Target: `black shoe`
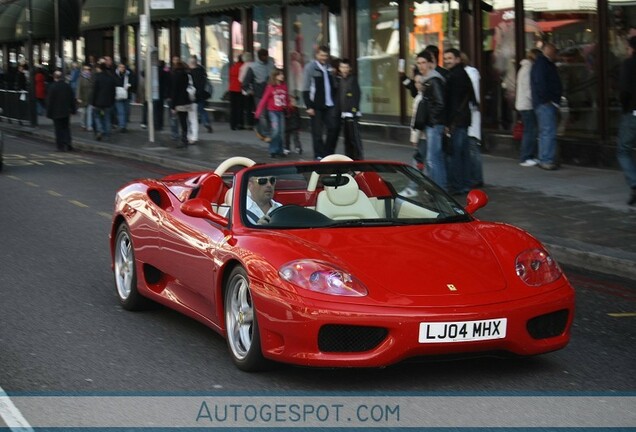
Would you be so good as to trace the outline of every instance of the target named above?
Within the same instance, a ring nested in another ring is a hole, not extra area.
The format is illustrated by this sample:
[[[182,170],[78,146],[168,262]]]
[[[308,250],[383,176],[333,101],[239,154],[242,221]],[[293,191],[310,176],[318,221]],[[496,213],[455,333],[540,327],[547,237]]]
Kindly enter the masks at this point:
[[[542,169],[547,170],[557,170],[558,168],[559,167],[555,164],[553,163],[545,163],[541,162],[537,165]]]
[[[97,133],[96,136],[96,140],[101,141],[102,139],[102,133]]]
[[[123,133],[127,133],[127,128],[122,128],[120,132]]]
[[[213,129],[211,125],[206,125],[207,131],[210,133],[214,132],[213,131]]]
[[[636,188],[634,188],[633,187],[632,192],[630,199],[627,203],[627,204],[631,206],[636,205]]]

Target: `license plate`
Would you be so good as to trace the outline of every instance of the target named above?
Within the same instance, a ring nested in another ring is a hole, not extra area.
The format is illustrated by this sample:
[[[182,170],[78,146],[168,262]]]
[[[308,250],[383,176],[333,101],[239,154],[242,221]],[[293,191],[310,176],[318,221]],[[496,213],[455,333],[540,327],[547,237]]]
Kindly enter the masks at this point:
[[[507,318],[500,319],[457,322],[448,322],[420,323],[419,334],[419,343],[441,343],[470,341],[491,340],[505,338],[506,332]]]

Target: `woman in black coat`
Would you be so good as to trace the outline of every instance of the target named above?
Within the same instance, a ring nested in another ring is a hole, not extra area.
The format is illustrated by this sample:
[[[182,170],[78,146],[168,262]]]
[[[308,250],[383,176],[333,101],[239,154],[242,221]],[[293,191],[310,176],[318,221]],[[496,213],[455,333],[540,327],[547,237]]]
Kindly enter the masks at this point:
[[[172,72],[171,93],[171,97],[170,108],[178,117],[181,129],[181,142],[178,148],[182,148],[186,147],[188,143],[187,134],[188,126],[187,122],[188,112],[192,107],[192,103],[186,90],[189,82],[189,74],[187,65],[181,61],[177,61]]]

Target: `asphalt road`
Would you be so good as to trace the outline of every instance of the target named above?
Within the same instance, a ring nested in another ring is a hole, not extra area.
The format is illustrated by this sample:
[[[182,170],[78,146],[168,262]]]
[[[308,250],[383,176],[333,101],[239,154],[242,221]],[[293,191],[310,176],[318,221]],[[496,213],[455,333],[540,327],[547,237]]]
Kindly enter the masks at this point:
[[[459,391],[633,391],[636,383],[636,325],[636,286],[632,282],[572,269],[565,269],[577,291],[577,309],[571,344],[564,350],[524,360],[478,359],[449,362],[407,362],[383,369],[309,369],[283,365],[265,373],[249,374],[238,371],[230,361],[224,340],[211,330],[194,321],[162,307],[142,313],[125,312],[119,307],[114,289],[107,239],[115,190],[131,179],[166,174],[165,168],[90,154],[51,152],[52,145],[14,138],[5,143],[5,170],[0,176],[0,299],[0,387],[9,392],[100,392],[329,391],[393,392],[426,391],[454,392]]]

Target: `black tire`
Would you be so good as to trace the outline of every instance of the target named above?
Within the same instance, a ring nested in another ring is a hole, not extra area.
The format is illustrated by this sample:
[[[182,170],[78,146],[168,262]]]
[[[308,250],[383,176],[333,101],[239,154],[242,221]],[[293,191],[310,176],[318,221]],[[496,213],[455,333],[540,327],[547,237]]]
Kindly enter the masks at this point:
[[[124,222],[118,228],[116,232],[113,262],[114,275],[116,292],[120,303],[123,308],[130,311],[143,310],[149,305],[149,300],[144,297],[139,293],[137,285],[137,277],[136,264],[133,246],[129,229]]]
[[[231,272],[224,288],[224,302],[226,333],[226,338],[232,361],[241,371],[252,372],[268,369],[269,363],[262,355],[260,337],[255,309],[252,300],[248,277],[244,268],[237,266]]]

